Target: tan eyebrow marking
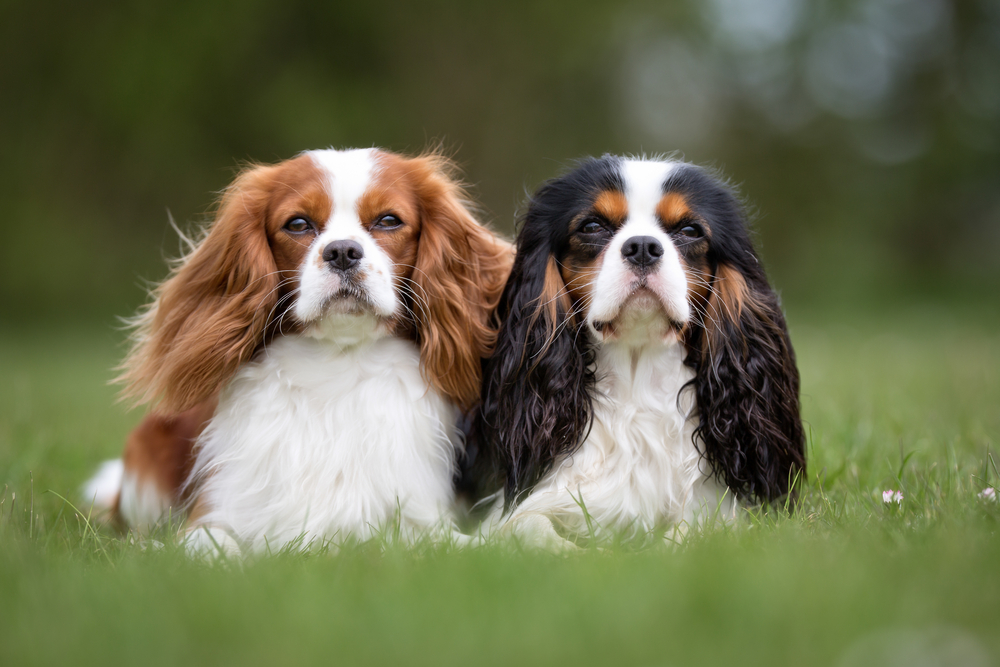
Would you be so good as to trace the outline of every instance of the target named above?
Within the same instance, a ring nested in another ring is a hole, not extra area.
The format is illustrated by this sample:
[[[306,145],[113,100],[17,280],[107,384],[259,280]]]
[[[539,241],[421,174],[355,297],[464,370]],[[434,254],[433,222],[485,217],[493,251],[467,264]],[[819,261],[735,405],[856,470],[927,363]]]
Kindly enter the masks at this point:
[[[604,190],[599,194],[594,203],[593,208],[595,212],[609,221],[619,226],[623,224],[628,216],[628,203],[623,193],[611,190]]]
[[[667,225],[673,224],[688,216],[692,215],[692,211],[685,197],[679,193],[671,192],[663,196],[656,207],[656,211],[657,215],[662,222]]]

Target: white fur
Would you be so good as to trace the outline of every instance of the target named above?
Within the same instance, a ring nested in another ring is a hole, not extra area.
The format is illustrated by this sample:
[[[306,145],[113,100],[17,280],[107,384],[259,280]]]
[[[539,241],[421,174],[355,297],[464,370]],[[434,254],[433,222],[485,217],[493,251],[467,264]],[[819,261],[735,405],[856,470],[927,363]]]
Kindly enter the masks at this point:
[[[236,541],[253,551],[275,550],[299,539],[304,547],[314,541],[364,539],[397,530],[405,540],[429,531],[451,531],[452,481],[458,436],[455,409],[427,385],[421,376],[418,349],[414,343],[396,338],[368,339],[346,350],[334,341],[287,335],[276,340],[259,359],[243,367],[221,397],[217,412],[201,437],[194,475],[199,480],[199,500],[208,510],[191,528],[207,526],[228,530]],[[366,322],[354,322],[362,330]]]
[[[103,510],[110,510],[115,506],[122,488],[122,482],[124,471],[123,461],[118,459],[104,461],[94,475],[84,485],[81,492],[84,502],[92,505],[94,509]]]
[[[159,523],[169,517],[172,503],[170,497],[162,492],[153,481],[140,479],[126,470],[122,478],[121,495],[119,503],[119,514],[129,527],[141,533],[146,533]]]
[[[83,501],[96,510],[104,511],[113,510],[117,504],[118,513],[130,528],[141,533],[147,532],[163,519],[171,508],[171,499],[160,491],[155,484],[148,481],[142,482],[129,472],[125,467],[122,459],[106,460],[94,475],[82,488]]]
[[[506,519],[518,535],[541,546],[550,546],[555,540],[539,528],[535,516],[547,516],[561,534],[587,535],[592,528],[598,536],[640,534],[659,528],[697,525],[710,519],[730,520],[735,514],[738,505],[725,486],[715,482],[692,440],[695,420],[689,418],[693,399],[690,390],[680,390],[694,375],[683,363],[685,349],[681,343],[666,344],[654,343],[641,348],[612,343],[601,346],[596,367],[600,378],[594,403],[594,422],[591,432],[578,451],[560,461]],[[583,507],[593,523],[588,527]],[[523,527],[515,525],[527,519]]]
[[[555,462],[553,468],[507,518],[500,516],[499,506],[493,513],[489,530],[511,532],[530,543],[547,548],[567,548],[561,535],[597,535],[644,534],[658,528],[675,528],[673,537],[708,520],[731,520],[739,505],[726,486],[715,481],[694,443],[693,393],[686,385],[695,375],[683,362],[686,351],[663,312],[676,323],[687,323],[691,314],[687,299],[687,280],[677,250],[656,219],[655,209],[663,194],[662,186],[677,163],[628,160],[622,166],[630,215],[609,244],[596,280],[587,320],[599,343],[596,367],[598,381],[594,401],[594,420],[591,432],[575,453]],[[621,254],[622,243],[634,236],[652,236],[660,241],[665,252],[657,268],[645,278],[650,294],[629,301],[639,279]],[[618,320],[614,338],[597,331],[594,322]]]
[[[183,545],[186,551],[191,557],[203,559],[208,562],[224,561],[243,555],[240,546],[232,536],[224,529],[208,526],[202,526],[188,531],[183,541]]]

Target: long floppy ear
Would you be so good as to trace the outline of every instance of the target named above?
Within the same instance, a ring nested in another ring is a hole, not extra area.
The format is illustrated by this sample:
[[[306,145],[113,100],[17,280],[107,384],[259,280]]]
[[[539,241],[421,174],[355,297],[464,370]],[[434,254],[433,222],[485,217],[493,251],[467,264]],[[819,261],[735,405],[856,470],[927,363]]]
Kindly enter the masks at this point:
[[[418,176],[416,186],[420,194],[422,223],[414,275],[414,310],[418,319],[417,335],[421,350],[421,364],[427,381],[465,411],[471,409],[479,399],[482,359],[490,353],[497,336],[492,317],[511,266],[513,254],[512,247],[476,221],[470,212],[460,186],[450,175],[454,168],[448,160],[438,155],[426,155],[410,161]]]
[[[571,302],[547,238],[534,238],[531,209],[517,242],[518,254],[497,311],[501,324],[494,352],[484,365],[482,407],[474,430],[482,445],[481,452],[496,484],[504,483],[505,510],[512,508],[547,472],[559,456],[575,451],[586,435],[592,416],[592,390],[595,383],[592,346],[587,330],[577,330],[581,325],[571,311]]]
[[[720,263],[716,268],[701,327],[693,327],[688,363],[696,368],[695,386],[699,416],[696,434],[704,448],[704,455],[722,481],[740,497],[765,502],[775,500],[789,493],[791,484],[805,472],[804,437],[799,408],[799,376],[785,321],[775,295],[755,261],[739,269],[728,263]]]
[[[153,294],[153,301],[135,320],[134,344],[120,369],[118,380],[126,385],[122,395],[139,403],[158,403],[159,411],[178,413],[212,397],[252,355],[263,339],[267,320],[277,303],[279,280],[265,229],[270,167],[252,167],[241,173],[223,195],[215,219],[200,242],[186,255]]]

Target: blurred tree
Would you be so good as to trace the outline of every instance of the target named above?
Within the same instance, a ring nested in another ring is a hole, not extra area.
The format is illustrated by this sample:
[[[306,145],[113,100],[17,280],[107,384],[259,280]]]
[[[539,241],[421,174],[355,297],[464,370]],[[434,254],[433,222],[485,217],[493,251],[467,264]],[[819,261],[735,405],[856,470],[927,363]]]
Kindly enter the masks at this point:
[[[6,234],[0,248],[0,302],[6,318],[92,316],[128,313],[144,299],[136,277],[159,280],[178,245],[168,225],[167,208],[183,226],[201,219],[242,160],[274,161],[313,147],[378,145],[413,152],[440,141],[459,158],[495,226],[509,233],[524,193],[582,154],[680,152],[693,161],[718,165],[742,187],[754,207],[768,265],[792,304],[874,301],[909,292],[923,298],[990,292],[1000,281],[1000,8],[989,0],[698,0],[671,3],[575,1],[472,3],[457,1],[345,3],[286,0],[67,3],[10,1],[0,5],[0,128],[4,158],[0,167],[0,214]]]

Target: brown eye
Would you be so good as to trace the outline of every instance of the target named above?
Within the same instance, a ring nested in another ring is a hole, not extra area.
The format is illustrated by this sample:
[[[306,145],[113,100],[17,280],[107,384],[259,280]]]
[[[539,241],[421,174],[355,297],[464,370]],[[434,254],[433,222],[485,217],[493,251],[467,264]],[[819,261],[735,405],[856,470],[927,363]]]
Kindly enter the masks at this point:
[[[686,225],[679,229],[678,233],[685,238],[694,239],[700,238],[704,236],[704,230],[698,225]]]
[[[373,229],[389,230],[397,228],[403,225],[403,221],[393,214],[386,214],[378,218],[372,226]]]
[[[312,223],[304,217],[296,217],[291,219],[285,224],[284,229],[292,233],[299,234],[311,231],[314,229]]]
[[[604,226],[598,221],[594,219],[588,219],[582,224],[578,230],[580,234],[590,235],[597,234],[605,230]]]

